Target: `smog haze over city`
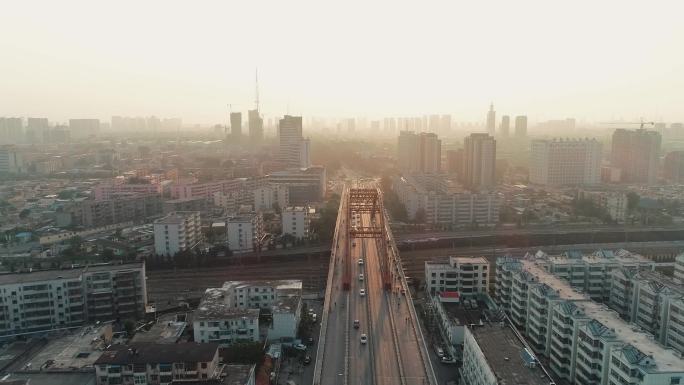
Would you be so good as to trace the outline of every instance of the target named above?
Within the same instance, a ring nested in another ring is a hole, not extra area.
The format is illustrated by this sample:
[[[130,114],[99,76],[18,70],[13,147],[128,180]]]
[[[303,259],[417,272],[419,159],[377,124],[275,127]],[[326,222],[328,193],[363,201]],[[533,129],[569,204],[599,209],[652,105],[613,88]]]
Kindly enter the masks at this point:
[[[15,1],[0,8],[0,385],[676,385],[684,383],[684,9],[677,1],[309,1],[138,1],[98,2],[68,1]]]

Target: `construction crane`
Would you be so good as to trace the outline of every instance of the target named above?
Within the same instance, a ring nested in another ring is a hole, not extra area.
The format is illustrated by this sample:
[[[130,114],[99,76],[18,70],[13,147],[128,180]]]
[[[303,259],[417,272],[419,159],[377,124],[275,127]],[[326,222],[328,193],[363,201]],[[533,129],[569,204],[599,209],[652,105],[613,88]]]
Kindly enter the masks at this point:
[[[601,124],[606,124],[625,125],[629,125],[638,124],[640,125],[640,129],[644,129],[644,125],[648,125],[655,126],[655,122],[645,122],[642,117],[639,122],[601,122]]]

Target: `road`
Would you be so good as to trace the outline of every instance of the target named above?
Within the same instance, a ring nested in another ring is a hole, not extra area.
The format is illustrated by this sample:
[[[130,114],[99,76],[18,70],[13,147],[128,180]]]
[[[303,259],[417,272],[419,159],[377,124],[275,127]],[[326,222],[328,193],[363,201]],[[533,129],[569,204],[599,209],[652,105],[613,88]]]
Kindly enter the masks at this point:
[[[333,246],[326,299],[321,330],[318,359],[314,376],[314,384],[339,385],[355,384],[394,385],[422,385],[435,383],[431,366],[425,364],[426,348],[417,327],[417,321],[404,280],[399,276],[400,268],[388,265],[388,286],[392,289],[386,291],[381,260],[387,260],[387,253],[394,249],[387,249],[383,238],[388,236],[382,220],[385,211],[363,212],[355,225],[360,228],[374,228],[380,231],[379,237],[348,239],[347,224],[353,218],[348,218],[349,189],[344,189]],[[343,290],[345,263],[349,263],[349,290]],[[367,343],[360,342],[362,333],[368,336]],[[355,320],[359,320],[359,328],[355,329],[353,325]],[[402,287],[407,294],[401,294]]]

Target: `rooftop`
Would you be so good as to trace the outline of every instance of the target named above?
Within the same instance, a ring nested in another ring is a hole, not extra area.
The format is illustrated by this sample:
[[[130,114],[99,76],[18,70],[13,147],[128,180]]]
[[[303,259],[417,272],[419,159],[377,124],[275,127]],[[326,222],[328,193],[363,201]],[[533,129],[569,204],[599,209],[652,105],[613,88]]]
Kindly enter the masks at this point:
[[[78,268],[59,270],[60,269],[35,271],[24,273],[20,273],[0,274],[0,285],[47,281],[57,279],[78,279],[82,274],[87,273],[117,270],[136,269],[141,268],[145,265],[141,262],[135,263],[119,264],[102,264],[90,265]]]
[[[524,346],[510,327],[505,325],[485,323],[484,325],[472,327],[468,329],[473,335],[484,355],[490,368],[497,378],[499,385],[548,385],[551,381],[538,366],[533,368],[525,365],[524,354]]]
[[[194,214],[200,213],[196,211],[178,211],[170,213],[164,217],[159,219],[155,220],[154,224],[179,224],[185,221],[187,217]]]
[[[140,343],[127,345],[120,344],[111,346],[106,350],[102,354],[95,364],[109,364],[122,365],[140,363],[164,363],[187,362],[211,362],[217,354],[219,345],[214,343],[201,343],[187,342],[189,343],[173,344]]]
[[[224,287],[220,288],[211,288],[207,289],[194,315],[194,320],[208,320],[224,318],[243,317],[258,318],[259,314],[259,309],[244,309],[230,305],[227,296],[230,294],[227,288]]]
[[[136,333],[131,341],[133,343],[159,343],[172,344],[178,342],[188,324],[185,322],[175,320],[175,316],[172,317],[164,317],[160,319],[147,331],[140,330]]]
[[[249,281],[228,281],[224,283],[223,288],[227,290],[241,289],[257,287],[271,287],[275,290],[290,290],[288,289],[301,290],[302,288],[302,280],[251,280]]]
[[[562,298],[572,300],[587,300],[588,297],[578,292],[574,289],[564,280],[553,275],[545,270],[534,261],[526,259],[522,259],[521,262],[523,266],[523,270],[537,279],[539,283],[545,284],[555,291]]]

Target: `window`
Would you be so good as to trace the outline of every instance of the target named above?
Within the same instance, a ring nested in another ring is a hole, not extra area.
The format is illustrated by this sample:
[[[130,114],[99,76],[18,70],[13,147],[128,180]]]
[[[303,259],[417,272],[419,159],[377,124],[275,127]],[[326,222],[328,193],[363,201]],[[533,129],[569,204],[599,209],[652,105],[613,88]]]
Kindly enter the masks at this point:
[[[208,368],[207,367],[207,363],[206,362],[202,362],[201,364],[201,368],[204,369]]]
[[[681,377],[671,377],[670,381],[670,385],[679,385],[681,382]]]

